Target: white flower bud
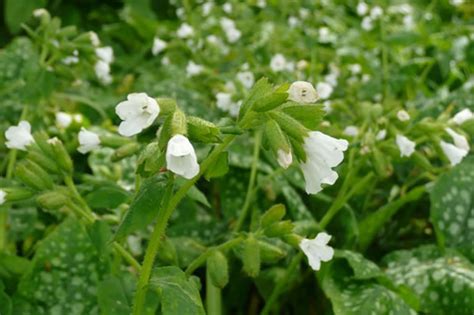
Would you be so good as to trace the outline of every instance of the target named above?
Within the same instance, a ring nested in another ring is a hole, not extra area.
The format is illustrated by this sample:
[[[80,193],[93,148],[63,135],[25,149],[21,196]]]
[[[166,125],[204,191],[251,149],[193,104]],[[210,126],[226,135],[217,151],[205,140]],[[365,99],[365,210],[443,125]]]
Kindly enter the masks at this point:
[[[304,81],[296,81],[291,84],[288,90],[288,99],[294,101],[298,103],[309,104],[314,103],[320,98],[316,90],[311,83]]]
[[[167,45],[167,42],[164,41],[157,37],[155,37],[153,42],[152,53],[155,56],[159,54],[161,52],[166,49]]]
[[[445,155],[446,155],[450,162],[451,166],[454,166],[460,163],[464,157],[468,154],[468,150],[465,150],[458,147],[452,144],[448,143],[445,142],[441,140],[440,145]]]
[[[72,122],[73,118],[72,115],[69,114],[64,112],[57,112],[55,116],[56,124],[59,128],[65,129],[69,127]]]
[[[200,169],[194,149],[188,138],[182,135],[178,134],[172,137],[169,141],[167,145],[166,156],[166,160],[167,168],[174,173],[183,177],[187,179],[190,179],[194,177],[198,174]]]
[[[403,157],[408,157],[412,155],[414,153],[415,149],[416,143],[410,140],[406,137],[402,135],[397,135],[396,138],[396,143],[400,151],[400,156]]]

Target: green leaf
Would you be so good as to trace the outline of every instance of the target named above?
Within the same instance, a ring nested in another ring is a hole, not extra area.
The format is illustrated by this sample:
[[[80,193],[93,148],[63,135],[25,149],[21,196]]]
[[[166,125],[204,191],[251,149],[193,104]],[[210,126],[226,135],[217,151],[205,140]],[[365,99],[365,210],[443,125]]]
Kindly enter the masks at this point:
[[[115,276],[108,276],[99,284],[97,292],[98,303],[101,310],[101,314],[127,315],[131,314],[131,309],[129,291],[134,290],[131,288],[127,288],[123,280]]]
[[[325,277],[323,284],[323,290],[331,301],[335,315],[365,315],[369,314],[380,315],[416,315],[417,313],[406,304],[403,299],[394,292],[379,284],[373,283],[368,283],[352,281],[337,281],[333,278]]]
[[[404,285],[412,289],[420,298],[420,310],[429,314],[453,314],[466,315],[471,314],[474,307],[474,267],[468,260],[457,254],[452,250],[447,250],[444,256],[438,248],[432,245],[427,245],[411,250],[402,250],[391,253],[383,259],[387,266],[386,273],[393,281],[397,285]]]
[[[75,218],[69,217],[50,234],[40,242],[34,257],[31,270],[21,279],[17,293],[18,297],[27,300],[31,306],[33,314],[42,314],[46,310],[51,314],[92,314],[97,306],[96,294],[97,286],[108,267],[100,261],[99,256],[95,248],[84,229]]]
[[[10,298],[4,291],[4,285],[2,281],[0,279],[0,314],[5,315],[10,315],[12,311],[12,302]]]
[[[337,258],[341,258],[346,260],[350,266],[353,272],[352,278],[359,280],[365,280],[378,277],[383,276],[383,273],[377,265],[371,261],[366,259],[359,253],[347,250],[336,250],[334,256]]]
[[[305,127],[311,130],[317,130],[322,119],[325,113],[321,105],[296,105],[294,106],[287,106],[282,108],[282,111],[286,114],[290,116],[301,123]]]
[[[168,185],[168,181],[164,175],[158,175],[160,176],[155,176],[148,179],[143,182],[138,193],[132,202],[115,235],[114,239],[121,239],[126,236],[135,231],[143,228],[150,224],[156,216],[166,194]]]
[[[207,207],[212,207],[207,199],[206,195],[195,186],[193,186],[188,190],[187,195],[187,196],[193,200],[202,204],[206,206]]]
[[[118,185],[110,184],[108,183],[104,186],[98,187],[91,192],[85,196],[87,203],[94,209],[113,209],[117,207],[126,201],[129,197],[129,193]]]
[[[267,78],[263,77],[257,81],[249,93],[248,97],[245,99],[240,110],[239,117],[243,117],[248,110],[253,107],[257,100],[272,92],[272,85],[269,83]]]
[[[173,315],[177,314],[184,315],[192,315],[205,314],[198,288],[195,281],[188,279],[183,271],[176,267],[161,267],[154,270],[149,283],[150,287],[158,292],[161,297],[161,310],[163,315]]]
[[[44,7],[46,4],[46,0],[7,0],[4,2],[5,6],[5,21],[7,26],[12,33],[17,33],[21,28],[21,24],[27,21],[31,17],[34,10],[35,9]]]
[[[111,241],[113,237],[111,229],[107,222],[100,220],[96,220],[93,224],[89,226],[87,231],[92,242],[95,247],[100,255],[103,256],[109,252],[110,246]]]
[[[440,176],[430,193],[431,206],[430,213],[431,220],[435,227],[436,235],[441,246],[446,246],[456,248],[469,258],[474,261],[474,164],[474,157],[465,158],[463,162],[455,167],[449,172]]]
[[[223,151],[225,152],[221,152],[217,158],[216,162],[207,170],[204,176],[206,180],[210,180],[212,178],[220,177],[226,175],[229,170],[229,156],[227,151]]]

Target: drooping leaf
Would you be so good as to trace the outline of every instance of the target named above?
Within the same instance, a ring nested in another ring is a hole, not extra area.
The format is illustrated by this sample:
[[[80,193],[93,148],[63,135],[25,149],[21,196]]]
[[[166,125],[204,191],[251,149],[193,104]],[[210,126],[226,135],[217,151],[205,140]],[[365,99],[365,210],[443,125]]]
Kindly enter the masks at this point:
[[[428,314],[453,314],[466,315],[471,314],[474,307],[474,266],[466,259],[460,256],[451,250],[447,250],[444,257],[439,249],[432,245],[428,245],[419,247],[413,250],[404,250],[393,252],[383,259],[387,266],[386,273],[396,285],[404,285],[412,289],[420,298],[420,310]]]
[[[195,281],[188,279],[183,271],[176,267],[161,267],[154,270],[150,280],[150,287],[158,292],[161,298],[161,310],[163,315],[173,315],[177,314],[184,315],[192,315],[205,314],[198,288]]]
[[[435,228],[437,237],[441,245],[456,248],[473,261],[474,259],[474,162],[474,158],[467,158],[460,164],[455,167],[449,172],[440,176],[430,194],[431,204],[430,215]]]
[[[156,216],[165,196],[168,181],[164,175],[158,175],[150,178],[144,181],[139,191],[130,206],[117,231],[115,235],[115,239],[120,239],[135,231],[145,227],[152,222]]]

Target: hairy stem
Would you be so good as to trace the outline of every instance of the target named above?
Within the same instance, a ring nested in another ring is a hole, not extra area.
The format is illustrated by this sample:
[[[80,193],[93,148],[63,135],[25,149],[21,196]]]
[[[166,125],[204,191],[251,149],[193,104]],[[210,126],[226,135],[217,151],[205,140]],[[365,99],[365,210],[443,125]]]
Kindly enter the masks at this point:
[[[186,195],[188,191],[206,171],[210,165],[215,162],[220,153],[225,150],[235,137],[234,135],[229,135],[224,138],[223,142],[219,144],[201,164],[200,171],[198,175],[184,183],[181,187],[170,200],[169,202],[163,204],[159,212],[157,222],[155,226],[145,253],[145,257],[140,274],[134,299],[133,308],[133,315],[141,315],[146,295],[146,289],[151,273],[154,261],[158,251],[162,235],[164,234],[168,221],[176,207]]]
[[[253,158],[251,168],[251,172],[244,204],[236,225],[235,227],[235,231],[239,231],[244,223],[249,211],[250,207],[254,194],[253,188],[255,183],[257,173],[259,158],[261,144],[262,138],[262,131],[260,130],[255,133],[254,145]]]
[[[222,304],[221,289],[213,285],[211,279],[209,270],[206,270],[206,306],[207,314],[210,315],[220,315],[222,312]]]

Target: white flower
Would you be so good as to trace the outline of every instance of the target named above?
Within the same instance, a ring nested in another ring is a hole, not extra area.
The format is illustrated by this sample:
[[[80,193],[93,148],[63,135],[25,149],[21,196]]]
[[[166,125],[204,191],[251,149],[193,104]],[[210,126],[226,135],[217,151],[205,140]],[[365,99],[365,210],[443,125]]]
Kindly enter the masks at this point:
[[[288,25],[293,28],[299,25],[300,24],[300,20],[296,17],[294,16],[290,16],[288,19]]]
[[[78,139],[80,146],[78,147],[78,151],[83,154],[87,153],[91,151],[99,148],[101,142],[99,136],[95,133],[88,130],[83,127],[82,126],[81,130],[78,135]]]
[[[403,110],[399,110],[397,113],[397,117],[400,121],[404,122],[410,120],[410,116],[407,111]]]
[[[202,5],[203,16],[208,16],[211,11],[214,5],[212,2],[207,2]]]
[[[194,177],[198,174],[200,169],[194,149],[188,138],[182,135],[178,134],[172,137],[167,144],[166,157],[167,168],[174,173],[183,177],[187,179],[190,179]]]
[[[110,74],[110,65],[102,60],[98,60],[95,65],[94,68],[96,75],[100,81],[104,84],[108,85],[112,82],[112,78]]]
[[[229,111],[229,110],[231,107],[232,103],[231,94],[229,93],[220,92],[216,94],[216,98],[217,102],[216,103],[218,108],[224,111]]]
[[[159,54],[161,52],[166,49],[167,45],[167,42],[164,41],[157,37],[155,37],[153,42],[152,53],[155,56]]]
[[[81,124],[83,120],[83,116],[80,114],[74,114],[73,117],[74,121],[79,124]]]
[[[232,28],[225,31],[225,32],[227,40],[231,43],[233,43],[237,42],[240,38],[241,36],[241,32],[236,28]]]
[[[296,68],[301,71],[305,69],[309,66],[309,64],[306,60],[302,59],[303,60],[299,60],[296,65]]]
[[[445,130],[452,138],[454,142],[455,146],[461,149],[468,151],[470,150],[470,146],[466,137],[460,134],[456,133],[453,129],[449,128],[446,128]]]
[[[358,127],[350,125],[352,126],[348,126],[344,129],[343,133],[348,136],[355,137],[359,134],[359,132]]]
[[[132,93],[127,96],[127,100],[119,103],[116,107],[116,114],[123,120],[120,124],[118,130],[121,135],[129,137],[137,134],[152,125],[155,120],[158,116],[160,111],[160,108],[156,100],[150,97],[145,93]]]
[[[256,6],[260,8],[265,8],[267,4],[266,1],[267,0],[257,0]]]
[[[453,166],[461,162],[464,157],[468,154],[468,150],[465,150],[458,147],[452,144],[448,143],[445,142],[441,140],[440,145],[444,153],[448,158],[451,164],[451,166]]]
[[[287,66],[286,58],[281,54],[276,54],[276,55],[272,57],[270,64],[271,69],[275,72],[279,72],[285,70]]]
[[[228,13],[229,15],[232,11],[232,4],[228,2],[226,3],[222,6],[224,12]]]
[[[352,74],[354,75],[359,74],[362,70],[362,68],[360,64],[351,64],[350,66],[349,64],[349,69]]]
[[[187,38],[191,37],[194,33],[194,29],[188,24],[187,23],[183,23],[177,31],[177,36],[180,38]]]
[[[187,76],[190,77],[195,76],[201,74],[204,69],[205,68],[201,65],[197,64],[192,61],[189,61],[186,68]]]
[[[361,27],[365,30],[368,31],[372,30],[374,26],[373,23],[373,19],[369,16],[365,16],[362,21],[361,23]]]
[[[293,159],[291,151],[289,152],[285,152],[284,150],[280,149],[277,152],[277,160],[280,166],[286,169],[292,164]]]
[[[387,132],[386,129],[382,129],[384,130],[380,130],[376,135],[376,140],[380,141],[385,139],[386,137]]]
[[[474,115],[471,111],[470,109],[466,108],[456,114],[452,119],[453,122],[458,125],[462,125],[465,121],[469,120],[474,119]]]
[[[33,11],[33,16],[37,18],[41,18],[40,17],[49,15],[49,12],[44,8],[38,8]]]
[[[357,14],[360,16],[362,16],[368,13],[369,7],[366,2],[359,2],[357,6]]]
[[[299,246],[306,256],[307,256],[309,264],[313,270],[317,271],[320,269],[321,261],[325,262],[329,261],[333,258],[334,252],[333,248],[327,245],[331,238],[331,236],[324,232],[320,232],[313,240],[304,238],[300,243]]]
[[[412,155],[414,153],[416,144],[412,141],[410,140],[406,137],[402,135],[398,134],[396,137],[396,143],[400,151],[400,156],[403,157],[408,157]]]
[[[31,134],[31,126],[29,122],[25,121],[20,121],[18,126],[10,126],[5,132],[5,137],[8,141],[4,144],[11,149],[26,150],[26,147],[33,143],[34,140]]]
[[[233,117],[237,117],[240,111],[241,106],[242,104],[242,100],[240,100],[240,101],[232,103],[230,108],[229,111],[229,115]]]
[[[348,146],[348,141],[341,139],[336,139],[318,131],[312,131],[304,140],[303,147],[307,155],[306,162],[302,163],[301,166],[306,184],[306,192],[309,194],[315,194],[322,190],[321,184],[334,184],[338,177],[338,174],[331,169],[338,165],[343,161],[344,157],[343,151],[347,150]]]
[[[304,81],[294,81],[290,86],[288,90],[288,99],[300,103],[305,103],[307,104],[314,103],[320,98],[316,90],[311,83]]]
[[[237,73],[237,75],[236,76],[238,81],[242,83],[242,84],[245,88],[250,89],[253,85],[255,80],[254,77],[253,73],[249,71],[244,71]]]
[[[73,119],[72,115],[69,114],[64,112],[57,112],[55,115],[56,125],[60,128],[61,128],[65,129],[69,127],[72,122]]]
[[[329,98],[333,91],[333,87],[329,84],[325,82],[319,82],[316,86],[316,90],[318,93],[320,97],[320,98],[324,100]]]
[[[112,47],[108,46],[104,47],[100,47],[95,49],[96,56],[101,60],[108,64],[112,63],[114,59],[114,55]]]
[[[91,31],[88,33],[91,41],[92,45],[96,47],[100,45],[100,40],[97,34],[98,33],[96,33],[92,31]]]
[[[379,6],[375,6],[370,10],[370,14],[371,18],[375,20],[383,15],[383,9]]]
[[[77,50],[74,50],[73,53],[73,55],[65,57],[63,60],[62,58],[62,62],[67,65],[76,64],[80,61],[79,60],[78,54],[79,54]]]
[[[335,35],[331,32],[329,28],[325,27],[321,27],[318,32],[318,38],[319,42],[324,43],[328,43],[332,42],[336,39]]]
[[[3,205],[6,201],[6,195],[7,195],[5,191],[0,189],[0,205]]]

